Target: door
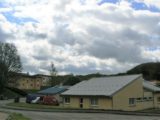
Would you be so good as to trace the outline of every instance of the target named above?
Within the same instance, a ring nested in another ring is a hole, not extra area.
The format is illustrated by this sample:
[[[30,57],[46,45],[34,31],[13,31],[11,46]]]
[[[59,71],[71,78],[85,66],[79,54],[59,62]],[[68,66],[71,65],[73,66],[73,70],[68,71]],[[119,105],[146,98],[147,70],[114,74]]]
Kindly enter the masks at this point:
[[[80,100],[80,108],[83,108],[83,98],[80,98],[79,102]]]

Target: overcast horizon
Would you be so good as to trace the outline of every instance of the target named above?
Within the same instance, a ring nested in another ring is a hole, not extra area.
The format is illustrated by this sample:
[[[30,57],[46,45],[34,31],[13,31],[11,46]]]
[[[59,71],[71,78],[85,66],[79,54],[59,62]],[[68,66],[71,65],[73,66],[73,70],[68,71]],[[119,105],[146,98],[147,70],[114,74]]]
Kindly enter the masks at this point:
[[[84,74],[95,73],[112,74],[124,72],[139,64],[147,62],[155,62],[160,60],[160,0],[25,0],[0,0],[0,42],[6,42],[13,43],[17,48],[23,64],[23,72],[28,72],[32,74],[49,74],[50,65],[52,61],[60,74]]]

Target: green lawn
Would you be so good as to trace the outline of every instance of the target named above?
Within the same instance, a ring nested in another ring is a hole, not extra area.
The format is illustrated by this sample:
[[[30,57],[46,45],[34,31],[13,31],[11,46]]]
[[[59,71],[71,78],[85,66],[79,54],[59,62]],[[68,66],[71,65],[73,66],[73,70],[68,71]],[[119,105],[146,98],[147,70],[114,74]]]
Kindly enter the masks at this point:
[[[20,107],[25,108],[38,109],[60,109],[63,107],[50,105],[34,104],[22,103],[10,103],[8,104],[7,105],[7,106]]]
[[[153,113],[155,113],[160,114],[160,109],[158,108],[152,108],[154,109],[150,109],[142,110],[142,112]]]
[[[22,114],[14,113],[12,113],[8,118],[7,120],[32,120],[28,118],[23,116]]]

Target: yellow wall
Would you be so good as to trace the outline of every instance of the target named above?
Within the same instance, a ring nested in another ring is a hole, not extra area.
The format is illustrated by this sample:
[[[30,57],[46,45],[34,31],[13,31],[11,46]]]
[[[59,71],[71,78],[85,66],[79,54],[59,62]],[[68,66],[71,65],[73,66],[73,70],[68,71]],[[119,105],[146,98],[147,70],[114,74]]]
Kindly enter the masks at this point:
[[[32,78],[28,77],[24,77],[19,79],[18,80],[17,82],[18,86],[16,86],[20,89],[27,89],[25,90],[34,89],[39,90],[42,85],[42,80],[39,78]]]
[[[159,96],[160,98],[160,93],[155,93],[154,96],[154,107],[156,108],[160,108],[160,101],[158,101]]]
[[[113,109],[116,110],[121,110],[132,111],[141,110],[149,108],[153,108],[153,103],[154,103],[153,99],[149,100],[148,99],[150,97],[154,98],[153,97],[153,93],[149,91],[144,90],[143,87],[143,80],[141,76],[140,78],[134,81],[125,87],[113,96]],[[135,104],[133,105],[129,105],[129,98],[135,98]],[[140,101],[137,100],[137,98],[142,98],[142,100]],[[147,97],[147,100],[144,100],[144,98],[145,98]]]
[[[129,103],[129,98],[138,98],[143,96],[143,88],[142,83],[143,79],[141,78],[140,78],[136,80],[131,83],[118,92],[113,96],[113,109],[116,110],[136,110],[141,109],[136,105],[134,105],[130,106]]]
[[[83,108],[86,109],[112,109],[112,102],[111,98],[103,97],[97,97],[98,101],[98,105],[96,106],[92,106],[90,102],[91,97],[84,97],[74,96],[70,96],[70,104],[65,104],[64,102],[63,106],[65,107],[74,108],[80,108],[80,98],[83,98]]]
[[[92,109],[90,108],[97,109],[110,109],[117,110],[132,111],[141,110],[151,108],[153,108],[155,103],[155,106],[159,106],[160,108],[160,101],[158,102],[156,101],[158,96],[159,98],[160,96],[160,94],[155,94],[155,97],[153,93],[153,92],[150,91],[143,88],[143,81],[142,77],[141,77],[136,80],[135,80],[131,83],[114,94],[111,98],[103,97],[98,97],[97,95],[98,102],[98,106],[91,106],[90,99],[92,97],[85,97],[83,96],[84,99],[83,104],[84,102],[83,107],[85,109]],[[67,96],[70,97],[70,104],[63,104],[64,107],[79,108],[80,108],[80,106],[79,99],[82,97],[76,96]],[[129,105],[129,98],[135,98],[135,104],[133,105]],[[138,98],[141,98],[141,100],[138,100]],[[65,97],[64,95],[63,97]],[[149,99],[150,98],[152,99]]]
[[[144,89],[144,96],[153,97],[153,92],[148,90]]]

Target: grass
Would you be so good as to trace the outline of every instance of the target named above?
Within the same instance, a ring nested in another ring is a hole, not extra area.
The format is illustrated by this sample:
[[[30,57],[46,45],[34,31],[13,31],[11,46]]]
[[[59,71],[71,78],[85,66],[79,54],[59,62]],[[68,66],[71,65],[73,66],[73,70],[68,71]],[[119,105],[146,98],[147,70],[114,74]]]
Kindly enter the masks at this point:
[[[160,109],[158,108],[152,108],[150,109],[142,110],[141,112],[154,113],[158,113],[159,114],[160,113]]]
[[[38,109],[62,109],[62,107],[58,106],[49,105],[35,104],[21,103],[11,103],[7,104],[7,106],[18,107],[25,108]]]
[[[12,113],[8,118],[7,120],[32,120],[26,117],[21,114],[17,113]]]
[[[35,104],[21,103],[11,103],[7,104],[7,106],[20,108],[21,109],[36,110],[34,109],[41,110],[49,110],[51,111],[54,110],[52,111],[57,110],[66,110],[64,111],[73,110],[83,110],[80,108],[73,108],[60,106],[48,105],[39,104]],[[93,111],[97,109],[85,109],[84,107],[83,111],[86,110],[92,110]],[[99,109],[99,111],[105,111],[103,109]]]

